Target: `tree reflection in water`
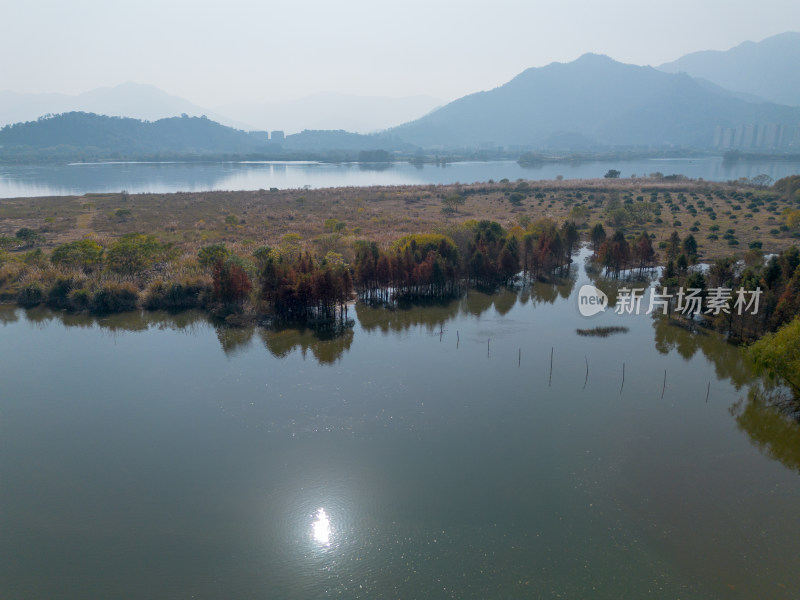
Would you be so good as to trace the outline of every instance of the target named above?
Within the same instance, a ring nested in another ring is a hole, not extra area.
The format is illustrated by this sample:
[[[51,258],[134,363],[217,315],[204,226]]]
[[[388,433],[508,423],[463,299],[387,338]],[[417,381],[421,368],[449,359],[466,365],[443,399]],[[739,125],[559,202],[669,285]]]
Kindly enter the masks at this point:
[[[800,474],[800,406],[797,398],[791,397],[787,390],[767,387],[757,383],[749,389],[747,399],[741,399],[731,406],[730,411],[740,430],[747,434],[750,440],[763,454]]]
[[[765,380],[756,379],[751,365],[745,353],[738,347],[724,341],[720,335],[700,329],[691,329],[683,322],[659,316],[653,319],[656,350],[663,355],[675,349],[684,360],[689,361],[700,352],[713,366],[718,379],[731,381],[737,390],[747,386],[747,399],[742,398],[731,405],[729,411],[736,421],[738,427],[763,454],[800,474],[800,400],[792,395],[790,391]]]
[[[753,372],[750,363],[740,348],[728,343],[718,334],[697,328],[689,328],[683,322],[659,315],[653,314],[653,325],[655,336],[655,347],[660,354],[667,354],[674,349],[684,360],[689,361],[699,352],[714,365],[716,375],[718,379],[729,379],[738,390],[753,381]]]
[[[0,325],[4,325],[12,323],[17,321],[19,317],[17,313],[16,306],[0,304]]]
[[[390,332],[397,333],[404,332],[421,326],[431,333],[438,333],[446,323],[458,315],[466,298],[454,300],[402,303],[395,308],[372,307],[362,303],[357,303],[355,309],[357,319],[362,329],[369,332],[379,331],[385,334]],[[491,297],[488,297],[488,304],[482,311],[491,306]]]
[[[258,335],[271,354],[277,358],[284,358],[298,348],[305,359],[308,352],[321,364],[332,364],[336,362],[350,349],[354,336],[353,328],[346,328],[335,334],[320,332],[310,329],[284,329],[276,330],[264,328],[258,328]]]
[[[674,351],[686,361],[695,360],[699,353],[712,364],[717,378],[730,381],[737,389],[748,388],[747,396],[734,403],[729,409],[739,428],[761,452],[800,474],[800,401],[784,389],[755,378],[746,354],[714,332],[692,327],[685,322],[654,314],[652,320],[655,348],[662,356]],[[43,327],[56,319],[66,327],[97,328],[112,336],[124,331],[169,330],[195,335],[203,328],[214,327],[217,338],[225,355],[232,355],[252,347],[256,339],[275,357],[281,360],[297,350],[306,358],[309,353],[320,364],[335,364],[352,347],[355,331],[351,326],[335,332],[322,332],[308,328],[271,329],[260,327],[230,327],[213,323],[206,314],[194,311],[175,313],[160,311],[145,312],[139,311],[104,316],[55,312],[42,307],[24,310],[13,306],[0,306],[0,324],[14,323],[23,316],[34,327]],[[411,305],[389,309],[372,307],[359,303],[354,308],[361,328],[366,332],[401,333],[420,326],[434,335],[460,316],[479,317],[492,309],[504,316],[518,303],[535,307],[542,303],[552,304],[560,298],[568,298],[575,288],[575,278],[571,278],[554,283],[536,282],[516,290],[502,289],[493,294],[471,291],[460,298],[451,301]],[[595,279],[596,284],[613,299],[621,282]]]

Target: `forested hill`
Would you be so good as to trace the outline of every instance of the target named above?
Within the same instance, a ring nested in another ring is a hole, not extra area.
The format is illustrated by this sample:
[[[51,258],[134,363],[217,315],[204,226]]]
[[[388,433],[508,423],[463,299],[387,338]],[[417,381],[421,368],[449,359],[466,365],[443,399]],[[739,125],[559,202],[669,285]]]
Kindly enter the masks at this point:
[[[222,125],[203,117],[181,117],[167,118],[151,122],[130,118],[105,116],[81,112],[72,112],[40,118],[36,121],[14,124],[0,129],[0,162],[21,162],[46,160],[151,159],[206,157],[301,158],[337,158],[343,160],[355,160],[361,151],[388,150],[413,150],[413,147],[388,134],[363,135],[341,131],[308,131],[288,136],[277,143],[269,141],[266,132],[247,132]]]
[[[151,122],[130,118],[102,116],[90,113],[73,112],[45,117],[35,121],[9,125],[0,130],[0,154],[7,157],[12,155],[61,156],[81,157],[85,155],[106,157],[157,154],[189,154],[248,153],[269,151],[270,147],[265,135],[245,132],[224,126],[203,117],[174,117]]]

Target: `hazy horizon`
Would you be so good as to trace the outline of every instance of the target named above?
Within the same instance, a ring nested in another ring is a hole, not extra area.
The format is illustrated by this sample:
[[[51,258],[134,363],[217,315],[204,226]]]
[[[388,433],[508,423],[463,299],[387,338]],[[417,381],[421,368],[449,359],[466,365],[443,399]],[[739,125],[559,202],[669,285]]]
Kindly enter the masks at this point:
[[[572,61],[587,52],[605,54],[620,62],[655,66],[700,50],[726,50],[745,41],[757,41],[787,31],[800,30],[800,4],[789,0],[766,0],[762,3],[678,0],[664,14],[643,3],[626,0],[600,4],[584,1],[564,2],[542,8],[529,2],[503,1],[494,3],[491,10],[476,1],[462,2],[455,11],[450,4],[413,1],[387,7],[356,0],[333,4],[315,0],[299,5],[265,3],[257,5],[235,0],[222,12],[209,2],[126,2],[110,5],[90,0],[65,5],[50,1],[5,6],[6,22],[15,24],[0,39],[3,55],[15,57],[0,66],[0,89],[22,93],[57,93],[75,95],[103,86],[113,87],[131,81],[147,84],[211,109],[237,102],[285,101],[325,92],[395,98],[421,95],[437,97],[446,102],[471,93],[500,86],[527,68]]]

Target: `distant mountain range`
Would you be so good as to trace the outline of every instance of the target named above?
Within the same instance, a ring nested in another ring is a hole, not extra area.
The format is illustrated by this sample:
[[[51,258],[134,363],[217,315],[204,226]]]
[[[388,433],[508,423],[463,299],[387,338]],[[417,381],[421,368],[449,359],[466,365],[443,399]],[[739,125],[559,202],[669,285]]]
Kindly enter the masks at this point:
[[[727,51],[704,51],[688,54],[672,62],[661,65],[657,69],[670,73],[685,73],[693,77],[705,79],[717,85],[732,91],[751,95],[771,102],[800,107],[800,33],[788,32],[757,42],[747,41]]]
[[[43,112],[45,106],[80,106],[82,110],[34,120],[0,129],[0,159],[21,161],[26,158],[102,158],[180,155],[254,154],[285,157],[318,152],[346,161],[362,150],[462,152],[501,152],[648,151],[670,149],[800,153],[800,69],[800,33],[787,33],[756,43],[749,42],[725,52],[698,52],[657,68],[622,64],[602,55],[586,54],[573,62],[528,69],[497,89],[471,94],[428,112],[438,100],[424,96],[397,99],[321,94],[289,103],[241,104],[224,107],[265,129],[288,129],[287,123],[300,128],[299,114],[307,122],[302,132],[284,137],[244,131],[247,127],[151,86],[132,84],[95,90],[79,96],[41,95],[30,96],[0,92],[0,115]],[[365,135],[348,131],[377,129],[401,115],[425,115],[377,134]],[[99,116],[90,112],[133,116],[137,119]],[[322,130],[331,122],[343,123],[334,130]]]
[[[587,54],[570,63],[553,63],[545,67],[528,69],[504,85],[493,90],[469,95],[453,102],[416,121],[394,128],[390,131],[404,140],[423,147],[459,148],[508,146],[535,149],[568,150],[615,147],[636,148],[658,147],[717,148],[768,148],[789,147],[800,142],[800,109],[776,104],[746,102],[730,92],[711,83],[698,81],[685,74],[668,74],[653,68],[622,64],[605,56]]]

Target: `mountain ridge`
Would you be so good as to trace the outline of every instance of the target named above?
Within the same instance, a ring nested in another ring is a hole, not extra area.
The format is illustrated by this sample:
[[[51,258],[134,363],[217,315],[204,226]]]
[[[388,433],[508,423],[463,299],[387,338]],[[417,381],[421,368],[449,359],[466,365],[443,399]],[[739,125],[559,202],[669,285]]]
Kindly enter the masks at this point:
[[[307,126],[299,133],[270,141],[264,132],[243,131],[246,127],[225,127],[199,107],[194,107],[205,119],[182,112],[188,121],[173,117],[151,121],[152,128],[141,123],[107,120],[84,111],[63,113],[56,119],[40,119],[0,129],[0,143],[6,156],[14,147],[29,152],[57,153],[56,146],[82,153],[98,150],[101,154],[172,153],[206,154],[243,153],[267,150],[346,152],[341,156],[351,157],[353,151],[378,149],[416,153],[420,149],[441,152],[608,151],[690,149],[705,151],[796,152],[800,147],[800,108],[778,104],[748,92],[731,91],[712,81],[683,72],[669,73],[660,68],[620,63],[603,54],[586,53],[575,60],[526,69],[502,85],[461,97],[414,120],[371,135]],[[104,102],[111,92],[117,96],[116,106],[135,112],[141,94],[160,97],[162,110],[173,112],[187,106],[184,99],[164,93],[152,86],[130,83],[110,88],[99,88],[82,96],[87,104]],[[800,34],[790,33],[735,47],[743,49],[789,47],[798,41],[796,58],[800,59]],[[314,102],[354,102],[352,95],[321,94],[311,97]],[[73,125],[81,119],[94,138]],[[0,106],[9,93],[0,93]],[[58,95],[45,95],[46,99],[58,99]],[[168,139],[167,131],[178,137]],[[715,55],[732,56],[726,51]]]
[[[727,50],[707,50],[690,53],[670,62],[657,66],[659,70],[670,73],[684,72],[696,78],[702,78],[734,92],[749,94],[762,97],[768,101],[791,106],[800,106],[800,71],[796,68],[800,60],[800,32],[785,32],[757,42],[746,41]]]
[[[524,148],[562,150],[554,140],[575,137],[585,140],[585,146],[598,148],[683,146],[707,149],[723,149],[722,131],[753,126],[775,126],[778,132],[765,142],[762,135],[761,146],[772,148],[794,144],[799,134],[800,109],[768,103],[745,102],[732,93],[707,82],[699,82],[685,73],[669,74],[651,67],[623,64],[603,55],[588,53],[569,63],[555,63],[525,70],[502,86],[460,98],[418,120],[393,128],[390,132],[417,146],[442,148],[507,146]]]

